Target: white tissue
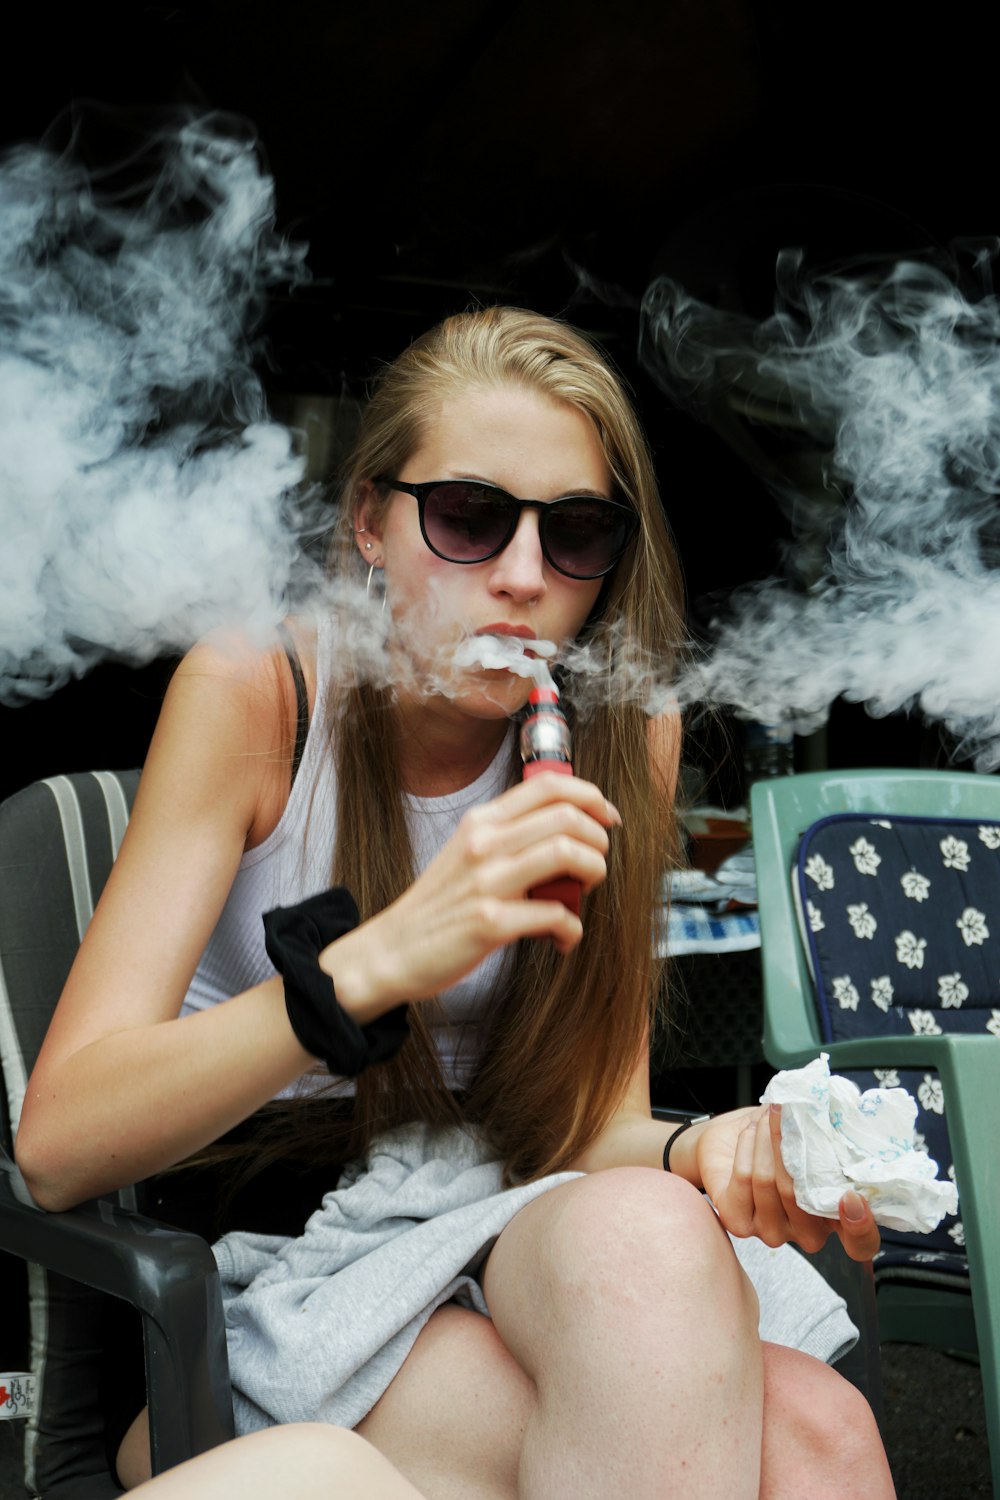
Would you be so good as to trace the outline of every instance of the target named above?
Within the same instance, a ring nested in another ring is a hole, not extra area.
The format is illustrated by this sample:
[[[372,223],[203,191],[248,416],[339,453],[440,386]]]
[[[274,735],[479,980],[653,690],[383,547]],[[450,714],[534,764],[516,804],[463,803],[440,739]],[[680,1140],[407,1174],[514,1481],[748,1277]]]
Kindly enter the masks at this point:
[[[891,1229],[926,1233],[934,1229],[945,1215],[957,1213],[958,1197],[954,1183],[937,1179],[937,1163],[917,1147],[914,1130],[917,1104],[904,1088],[874,1088],[862,1093],[852,1081],[830,1074],[828,1053],[802,1068],[779,1072],[770,1080],[760,1102],[781,1104],[781,1153],[785,1165],[794,1182],[796,1202],[804,1211],[836,1219],[842,1193],[853,1188],[868,1200],[877,1223]]]

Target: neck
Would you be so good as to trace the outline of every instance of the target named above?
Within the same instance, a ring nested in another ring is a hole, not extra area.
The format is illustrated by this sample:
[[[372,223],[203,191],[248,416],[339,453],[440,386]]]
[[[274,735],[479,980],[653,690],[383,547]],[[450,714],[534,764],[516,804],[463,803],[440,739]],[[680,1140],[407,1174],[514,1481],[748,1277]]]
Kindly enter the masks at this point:
[[[397,703],[399,770],[404,791],[419,796],[435,796],[446,795],[467,786],[485,771],[496,755],[509,729],[509,719],[464,720],[458,726],[451,714],[441,712],[425,702],[419,706]]]

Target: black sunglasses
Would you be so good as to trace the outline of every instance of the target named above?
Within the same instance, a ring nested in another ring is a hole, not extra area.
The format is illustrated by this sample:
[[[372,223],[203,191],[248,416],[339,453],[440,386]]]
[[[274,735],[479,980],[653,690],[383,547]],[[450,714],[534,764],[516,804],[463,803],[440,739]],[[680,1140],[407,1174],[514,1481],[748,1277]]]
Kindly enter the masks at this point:
[[[409,483],[385,477],[375,481],[381,485],[410,494],[417,499],[421,533],[428,548],[439,557],[452,563],[471,564],[483,562],[501,553],[514,536],[522,510],[529,508],[539,512],[539,541],[544,558],[559,573],[576,580],[596,579],[608,573],[618,562],[638,528],[640,519],[633,510],[617,502],[592,496],[571,496],[549,502],[514,497],[499,487],[484,482],[459,480]]]

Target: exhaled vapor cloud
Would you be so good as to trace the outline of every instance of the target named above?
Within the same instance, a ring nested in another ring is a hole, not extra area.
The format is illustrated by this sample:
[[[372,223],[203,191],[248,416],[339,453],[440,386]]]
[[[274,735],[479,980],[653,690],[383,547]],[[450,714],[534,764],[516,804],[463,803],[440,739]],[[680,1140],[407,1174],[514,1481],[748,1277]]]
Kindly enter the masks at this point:
[[[124,167],[91,176],[73,154],[26,146],[0,158],[0,702],[13,704],[43,695],[110,653],[138,661],[189,645],[213,625],[239,622],[263,635],[285,608],[287,591],[301,563],[292,495],[302,473],[286,429],[269,421],[248,335],[259,319],[267,287],[302,276],[302,253],[275,235],[272,185],[250,140],[230,121],[207,118],[149,137]]]
[[[796,445],[824,458],[815,482],[797,487],[791,473],[797,460],[761,463],[796,526],[788,579],[755,584],[737,593],[704,658],[682,685],[682,697],[729,704],[746,716],[768,721],[792,717],[802,730],[820,724],[837,696],[865,703],[874,715],[913,709],[946,726],[983,771],[1000,765],[1000,515],[1000,306],[989,279],[995,245],[970,250],[970,267],[910,261],[892,267],[806,280],[796,255],[780,258],[778,311],[761,325],[699,304],[666,278],[651,284],[643,303],[642,358],[669,396],[710,419],[715,411],[753,446],[753,429],[795,433]]]

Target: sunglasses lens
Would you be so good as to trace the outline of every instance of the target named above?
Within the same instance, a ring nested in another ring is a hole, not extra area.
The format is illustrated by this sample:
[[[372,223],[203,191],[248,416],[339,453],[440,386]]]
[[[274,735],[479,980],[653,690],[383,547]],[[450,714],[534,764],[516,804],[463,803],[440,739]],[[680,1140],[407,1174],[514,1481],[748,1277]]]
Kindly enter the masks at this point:
[[[502,548],[511,531],[514,508],[510,500],[481,486],[459,482],[447,482],[434,487],[426,493],[423,517],[426,536],[433,550],[445,559],[456,562],[474,562],[484,560]]]
[[[623,552],[630,536],[629,513],[609,504],[582,499],[557,502],[542,512],[543,542],[551,562],[561,572],[575,578],[596,578],[608,572]]]

